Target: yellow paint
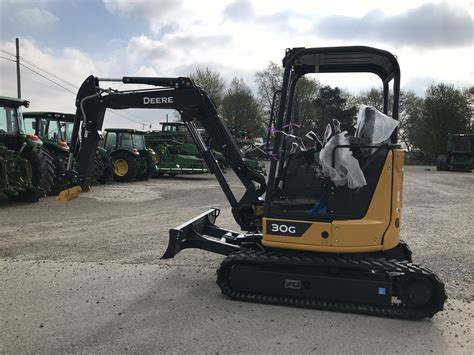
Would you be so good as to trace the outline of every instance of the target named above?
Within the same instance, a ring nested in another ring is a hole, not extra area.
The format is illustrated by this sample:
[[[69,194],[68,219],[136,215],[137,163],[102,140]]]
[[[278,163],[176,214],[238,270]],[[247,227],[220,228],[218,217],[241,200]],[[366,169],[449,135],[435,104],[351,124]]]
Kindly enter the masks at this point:
[[[393,182],[392,199],[391,222],[389,227],[384,236],[383,243],[383,250],[388,250],[398,245],[400,238],[401,213],[403,202],[403,184],[404,162],[404,151],[400,149],[394,149],[394,156]],[[398,218],[398,227],[395,225]]]
[[[269,247],[299,250],[335,253],[347,253],[372,252],[391,249],[399,243],[399,234],[400,228],[396,226],[395,220],[401,221],[403,173],[403,166],[404,152],[400,149],[394,149],[389,151],[367,212],[363,219],[355,220],[336,220],[332,222],[321,222],[279,219],[270,219],[282,222],[300,222],[312,224],[301,237],[289,237],[266,234],[266,228],[267,218],[263,217],[263,233],[262,244]],[[321,237],[322,231],[327,231],[330,236],[326,239]]]
[[[291,245],[322,246],[331,247],[331,223],[308,221],[296,221],[292,220],[271,218],[272,221],[287,222],[309,223],[311,225],[305,233],[300,237],[288,237],[276,235],[266,234],[266,227],[268,219],[264,217],[263,222],[264,227],[263,245],[270,246],[269,242],[272,242],[280,244]],[[329,233],[329,237],[325,239],[320,234],[325,231]],[[307,250],[302,247],[297,249]],[[287,247],[291,249],[291,246]]]
[[[81,187],[79,186],[74,186],[74,187],[61,191],[57,197],[56,198],[57,201],[62,202],[66,202],[73,199],[78,197],[82,191]]]
[[[114,169],[115,175],[122,177],[126,175],[128,172],[128,164],[126,160],[122,159],[116,159],[114,163]]]

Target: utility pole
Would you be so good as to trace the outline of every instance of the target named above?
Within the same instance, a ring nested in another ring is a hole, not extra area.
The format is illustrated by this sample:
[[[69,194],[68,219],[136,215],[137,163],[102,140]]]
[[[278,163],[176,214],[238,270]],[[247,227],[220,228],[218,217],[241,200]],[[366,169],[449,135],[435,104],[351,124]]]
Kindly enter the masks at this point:
[[[20,98],[21,98],[21,89],[20,70],[20,63],[19,44],[19,38],[16,38],[16,60],[17,78],[17,97]]]

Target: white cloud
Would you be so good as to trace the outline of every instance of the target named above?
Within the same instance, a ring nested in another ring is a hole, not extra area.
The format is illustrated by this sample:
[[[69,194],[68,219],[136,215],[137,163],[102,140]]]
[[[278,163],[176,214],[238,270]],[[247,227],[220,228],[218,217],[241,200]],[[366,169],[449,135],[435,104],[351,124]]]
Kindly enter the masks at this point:
[[[419,7],[424,1],[403,0],[395,2],[384,2],[368,0],[344,2],[326,2],[322,7],[320,3],[300,0],[292,0],[291,4],[282,0],[274,0],[271,7],[266,1],[242,2],[240,7],[230,0],[220,2],[200,1],[140,1],[110,0],[105,2],[106,9],[114,15],[132,18],[136,21],[147,21],[150,31],[116,41],[113,51],[107,50],[101,55],[74,48],[65,48],[58,50],[39,48],[35,42],[22,40],[22,55],[34,63],[79,86],[88,75],[93,74],[101,77],[142,76],[187,76],[198,67],[206,67],[219,72],[229,83],[234,76],[242,77],[255,92],[254,73],[265,68],[270,61],[280,63],[287,47],[312,47],[354,45],[367,45],[383,48],[397,55],[402,71],[402,86],[422,94],[429,80],[444,81],[462,85],[473,85],[474,75],[470,59],[474,57],[474,48],[446,49],[440,48],[414,49],[365,38],[354,42],[342,39],[330,40],[308,30],[314,23],[327,16],[337,14],[354,17],[362,17],[371,9],[382,7],[385,14],[393,16]],[[32,110],[74,111],[74,96],[22,68],[24,97],[32,102]],[[371,74],[336,75],[316,75],[324,83],[335,85],[355,92],[381,83]],[[0,91],[4,94],[15,95],[16,91],[13,63],[0,59]],[[161,111],[135,111],[139,116],[152,121],[160,120],[164,115]],[[130,122],[108,115],[106,125],[139,127]],[[11,42],[0,43],[0,48],[13,53],[15,45]],[[458,4],[467,6],[470,0],[462,1]],[[253,21],[243,21],[247,17]]]
[[[17,26],[28,27],[32,29],[51,29],[59,22],[59,18],[47,10],[33,7],[34,8],[23,8],[13,12],[9,17],[9,21]]]
[[[78,88],[89,75],[104,77],[133,75],[156,76],[153,72],[143,67],[137,67],[137,69],[126,71],[127,62],[116,63],[123,58],[113,53],[106,59],[95,58],[88,54],[75,48],[66,48],[59,50],[54,50],[46,48],[39,48],[36,43],[28,40],[22,40],[20,50],[21,56],[24,60],[22,64],[42,74],[66,88],[62,88],[34,73],[25,67],[21,67],[22,98],[29,100],[31,104],[28,110],[37,111],[75,112],[75,98]],[[16,97],[16,67],[12,60],[0,59],[0,95]],[[122,112],[121,116],[125,115],[132,120],[149,123],[163,121],[167,112],[162,113],[140,110],[134,110],[129,114]],[[121,127],[142,128],[142,124],[138,124],[107,112],[104,127]],[[0,56],[11,59],[15,58],[9,54],[15,53],[15,42],[0,42]],[[104,87],[108,87],[108,83],[103,83]],[[58,77],[67,81],[61,81]]]

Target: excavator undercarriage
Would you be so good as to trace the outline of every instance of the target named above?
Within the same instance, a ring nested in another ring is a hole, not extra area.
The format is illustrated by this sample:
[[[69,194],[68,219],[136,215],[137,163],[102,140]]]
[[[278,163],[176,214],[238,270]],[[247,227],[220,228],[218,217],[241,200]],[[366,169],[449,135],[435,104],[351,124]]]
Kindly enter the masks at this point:
[[[79,158],[74,180],[85,181],[90,176],[96,147],[100,138],[105,109],[147,108],[152,109],[173,109],[178,112],[209,169],[215,176],[230,205],[234,218],[244,232],[236,232],[218,227],[215,222],[220,210],[212,209],[170,231],[168,247],[162,259],[172,258],[183,249],[197,248],[226,256],[217,272],[217,282],[225,296],[238,300],[407,319],[431,317],[442,309],[447,296],[442,281],[428,269],[413,263],[410,248],[400,239],[403,175],[403,151],[397,142],[397,124],[399,107],[400,71],[396,58],[389,52],[369,47],[289,48],[283,60],[284,73],[278,108],[273,129],[275,136],[268,180],[248,166],[243,155],[207,93],[188,78],[141,78],[101,79],[90,75],[81,87],[76,100],[77,111],[73,135],[72,150]],[[358,126],[353,137],[339,130],[339,126],[333,121],[334,133],[325,134],[325,140],[309,148],[302,143],[292,117],[296,83],[304,75],[312,73],[344,73],[349,72],[373,73],[382,80],[384,103],[383,114],[368,106],[359,111]],[[203,127],[245,188],[245,192],[239,200],[234,194],[211,150],[202,139],[196,128],[196,120]],[[351,186],[346,168],[345,184],[324,171],[340,173],[337,162],[343,151],[358,168],[359,186]],[[102,89],[99,82],[118,81],[122,83],[151,85],[158,88],[124,91]],[[392,127],[383,139],[376,138],[377,124],[385,120]],[[389,116],[389,91],[392,82],[393,98]]]

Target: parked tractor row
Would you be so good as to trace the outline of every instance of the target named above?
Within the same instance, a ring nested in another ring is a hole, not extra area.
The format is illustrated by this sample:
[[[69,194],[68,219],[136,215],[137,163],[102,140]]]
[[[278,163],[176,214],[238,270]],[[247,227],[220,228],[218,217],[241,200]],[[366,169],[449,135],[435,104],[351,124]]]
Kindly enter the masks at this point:
[[[55,112],[22,112],[22,107],[28,107],[30,102],[14,98],[0,97],[0,190],[13,200],[26,201],[36,201],[47,194],[56,195],[67,187],[65,176],[68,164],[75,164],[74,153],[70,150],[75,114]],[[117,181],[147,180],[153,177],[160,177],[166,175],[173,177],[179,174],[198,174],[207,173],[208,169],[182,122],[168,122],[162,124],[161,131],[144,131],[122,128],[106,128],[104,138],[96,151],[95,166],[91,184],[104,184],[113,179]],[[248,166],[265,174],[264,162],[253,159],[246,159]],[[214,150],[215,159],[223,169],[227,164],[222,154]],[[200,133],[203,139],[209,141],[202,129]]]
[[[38,136],[26,133],[22,114],[22,107],[29,107],[28,101],[6,97],[0,97],[0,192],[5,193],[10,199],[21,201],[36,201],[41,197],[53,190],[55,178],[55,170],[54,159],[48,151],[44,148],[43,143]]]

